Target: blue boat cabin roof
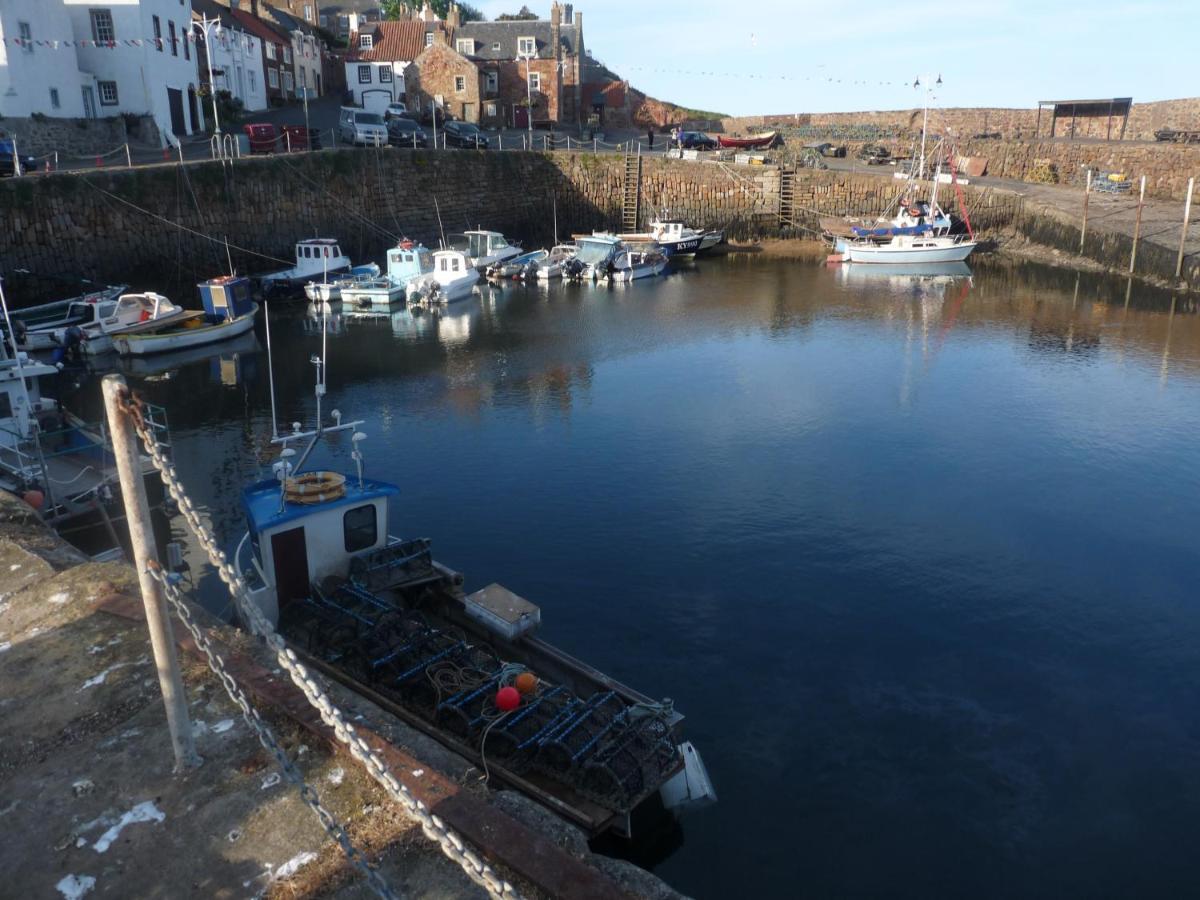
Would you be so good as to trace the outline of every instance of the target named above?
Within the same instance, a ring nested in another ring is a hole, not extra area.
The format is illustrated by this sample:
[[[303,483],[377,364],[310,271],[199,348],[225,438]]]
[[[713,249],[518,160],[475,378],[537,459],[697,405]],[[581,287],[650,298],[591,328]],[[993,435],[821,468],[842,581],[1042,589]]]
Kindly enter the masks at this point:
[[[398,487],[390,483],[365,478],[360,491],[357,476],[346,475],[345,494],[337,499],[314,504],[287,503],[281,510],[280,505],[281,486],[278,480],[268,479],[253,484],[244,489],[242,500],[249,529],[252,535],[257,536],[265,530],[305,518],[313,514],[356,505],[366,501],[394,496],[399,493]]]

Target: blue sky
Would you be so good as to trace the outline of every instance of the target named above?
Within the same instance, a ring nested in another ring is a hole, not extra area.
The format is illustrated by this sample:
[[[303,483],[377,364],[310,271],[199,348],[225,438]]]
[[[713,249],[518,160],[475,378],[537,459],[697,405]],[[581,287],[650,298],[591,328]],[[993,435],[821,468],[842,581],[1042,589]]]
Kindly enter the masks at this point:
[[[934,4],[767,0],[739,3],[728,0],[576,0],[575,8],[584,13],[584,40],[594,56],[653,96],[687,106],[743,114],[907,108],[921,104],[911,82],[923,72],[941,73],[944,83],[936,101],[945,106],[1035,106],[1037,100],[1132,96],[1136,102],[1200,95],[1195,42],[1200,33],[1200,0],[1147,0],[1141,3],[1106,0],[991,0],[987,2]],[[489,18],[519,9],[523,0],[485,0],[475,3]],[[550,0],[525,0],[533,11],[547,18]]]

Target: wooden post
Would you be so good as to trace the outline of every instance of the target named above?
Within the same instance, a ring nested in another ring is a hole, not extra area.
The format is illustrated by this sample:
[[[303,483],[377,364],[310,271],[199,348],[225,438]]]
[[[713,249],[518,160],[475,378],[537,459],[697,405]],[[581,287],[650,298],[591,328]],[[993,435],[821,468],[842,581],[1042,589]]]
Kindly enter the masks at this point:
[[[153,530],[144,485],[138,441],[133,422],[120,408],[119,398],[126,388],[124,377],[111,373],[103,378],[102,389],[135,563],[174,752],[177,771],[202,763],[196,751],[166,602],[158,584],[147,567],[156,559]]]
[[[1084,251],[1084,243],[1086,235],[1088,211],[1088,207],[1090,192],[1090,188],[1092,181],[1092,169],[1087,170],[1083,210],[1079,254],[1082,255]]]
[[[1180,244],[1175,272],[1175,276],[1177,279],[1181,277],[1182,265],[1185,253],[1185,246],[1188,233],[1194,184],[1194,178],[1189,178],[1186,196],[1184,214],[1181,235]]]
[[[1140,191],[1135,223],[1135,229],[1129,269],[1131,275],[1134,271],[1138,245],[1140,237],[1140,232],[1143,212],[1146,177],[1143,175],[1140,180]]]

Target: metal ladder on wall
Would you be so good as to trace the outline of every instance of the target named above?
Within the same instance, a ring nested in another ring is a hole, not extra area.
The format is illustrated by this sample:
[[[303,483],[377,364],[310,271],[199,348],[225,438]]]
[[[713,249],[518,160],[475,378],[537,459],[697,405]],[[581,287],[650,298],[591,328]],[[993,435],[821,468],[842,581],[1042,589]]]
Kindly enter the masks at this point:
[[[622,212],[622,230],[626,233],[631,233],[637,230],[640,217],[640,207],[642,160],[639,146],[636,153],[627,153],[625,159]]]
[[[795,217],[795,179],[796,171],[792,169],[780,169],[780,178],[779,225],[781,229],[792,229],[798,226]]]

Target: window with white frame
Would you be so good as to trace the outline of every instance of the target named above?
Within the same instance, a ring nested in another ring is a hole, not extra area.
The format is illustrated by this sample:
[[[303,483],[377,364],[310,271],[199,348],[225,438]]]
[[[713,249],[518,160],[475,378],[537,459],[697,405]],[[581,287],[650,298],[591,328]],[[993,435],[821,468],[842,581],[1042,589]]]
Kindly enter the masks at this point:
[[[379,72],[379,79],[381,83],[391,83],[393,80],[393,72],[389,64],[380,67]]]
[[[455,76],[454,82],[456,93],[463,93],[466,89],[466,80],[465,76]]]
[[[540,91],[540,73],[536,72],[531,72],[529,75],[529,90],[535,92]]]
[[[501,43],[498,41],[492,43],[491,48],[493,52],[499,52],[501,49]]]
[[[370,65],[360,65],[357,67],[358,77],[358,82],[361,84],[368,84],[372,83],[372,76],[371,72],[372,68]]]
[[[285,45],[283,49],[283,58],[285,64],[292,64],[293,58],[292,51],[291,47]]]
[[[107,106],[117,105],[119,101],[118,96],[118,89],[116,81],[99,81],[97,84],[99,96],[100,104]]]
[[[485,105],[485,110],[486,116],[491,117],[495,117],[497,114],[497,104],[494,102],[490,102]]]
[[[269,87],[273,89],[278,89],[279,85],[278,70],[274,68],[267,69]]]
[[[363,50],[368,50],[373,49],[373,34],[361,34],[359,37],[359,48]]]
[[[428,47],[432,46],[434,42],[434,36],[432,32],[427,32],[425,35],[425,46]]]
[[[176,34],[176,24],[172,21],[168,21],[168,27],[169,39],[173,56],[178,56],[178,44]]]
[[[265,46],[266,58],[272,61],[276,61],[276,46],[272,43],[266,43]]]
[[[536,49],[536,41],[534,37],[520,37],[518,40],[518,56],[522,57],[535,55]]]
[[[294,83],[292,73],[285,71],[283,74],[283,84],[285,92],[289,92],[293,91]]]
[[[161,25],[160,19],[157,15],[152,17],[153,29],[153,35],[156,47],[159,52],[162,52],[163,48]]]
[[[18,22],[18,35],[23,47],[24,51],[28,53],[32,53],[34,49],[32,38],[31,25],[27,22]]]
[[[498,91],[498,73],[494,71],[488,71],[485,76],[486,91],[493,92]]]
[[[460,54],[469,55],[474,53],[474,39],[458,39],[456,42],[456,49]]]
[[[304,4],[304,19],[311,23],[313,20],[313,8],[311,4]]]
[[[50,88],[49,92],[50,94],[50,99],[52,108],[59,109],[61,105],[60,102],[59,90],[55,88]]]
[[[115,41],[115,33],[111,9],[92,9],[90,12],[93,40],[105,43]]]

